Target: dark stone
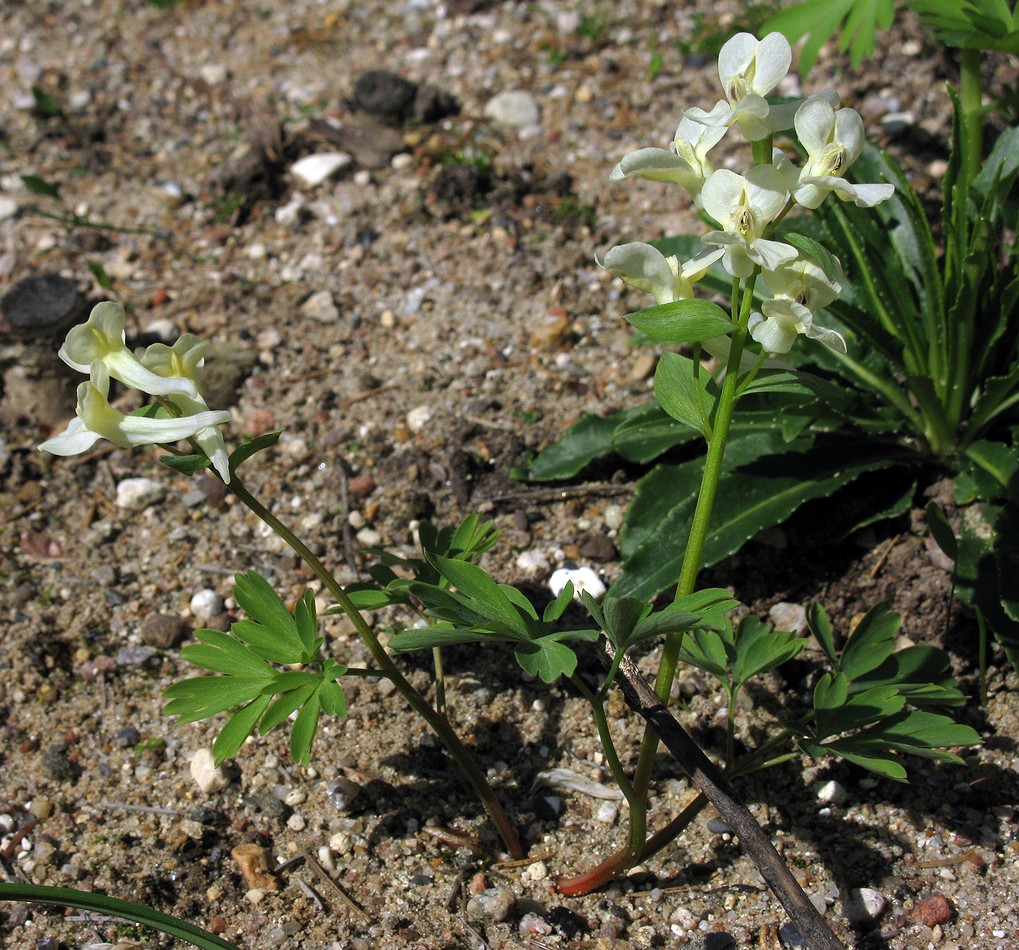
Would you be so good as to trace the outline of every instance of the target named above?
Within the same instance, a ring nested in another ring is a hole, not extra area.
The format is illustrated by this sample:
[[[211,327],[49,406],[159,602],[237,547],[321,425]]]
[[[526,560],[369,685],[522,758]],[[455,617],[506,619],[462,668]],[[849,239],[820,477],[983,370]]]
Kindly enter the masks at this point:
[[[356,108],[382,119],[400,124],[412,115],[418,88],[416,84],[390,71],[379,69],[365,72],[356,80],[353,93],[353,101]]]
[[[70,760],[66,746],[58,744],[53,744],[42,754],[42,765],[45,772],[56,781],[74,781],[81,775],[82,769],[78,764]]]
[[[191,632],[191,626],[181,618],[173,614],[155,613],[147,616],[141,627],[140,635],[144,643],[160,649],[170,649],[176,646],[186,638]]]
[[[416,92],[412,109],[412,114],[415,121],[424,124],[435,123],[447,117],[458,114],[460,110],[459,104],[455,97],[441,89],[430,85],[421,85]]]
[[[208,826],[214,826],[222,823],[222,815],[215,809],[204,806],[198,806],[187,812],[187,818],[200,824]]]
[[[114,740],[117,745],[124,748],[132,748],[141,741],[140,731],[133,727],[124,727],[115,734]]]
[[[54,336],[62,336],[83,314],[83,301],[74,282],[58,274],[45,274],[26,278],[13,285],[0,302],[4,320],[12,334],[23,339]]]
[[[579,551],[582,558],[600,562],[614,561],[616,555],[615,545],[608,536],[601,534],[594,534],[582,541]]]
[[[587,925],[585,920],[572,910],[564,906],[559,906],[550,910],[547,916],[548,922],[561,934],[569,939],[573,938],[586,931]]]

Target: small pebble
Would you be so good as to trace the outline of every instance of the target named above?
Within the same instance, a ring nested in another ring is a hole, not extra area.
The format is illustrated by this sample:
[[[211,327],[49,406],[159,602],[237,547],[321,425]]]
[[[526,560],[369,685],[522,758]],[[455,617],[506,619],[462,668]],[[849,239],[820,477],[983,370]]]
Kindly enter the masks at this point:
[[[513,891],[506,887],[499,886],[482,891],[469,899],[466,908],[467,915],[473,919],[500,922],[506,920],[510,915],[516,903],[516,896]]]
[[[924,925],[931,927],[948,922],[952,916],[952,906],[946,895],[936,892],[924,898],[919,905],[919,918]]]
[[[189,624],[176,614],[160,613],[151,613],[144,620],[140,629],[140,635],[143,642],[149,646],[164,650],[174,648],[192,632]]]
[[[344,152],[332,152],[308,155],[294,163],[290,168],[290,172],[304,187],[315,187],[332,177],[337,173],[351,165],[352,157]]]
[[[484,106],[484,115],[495,123],[510,128],[522,128],[537,124],[540,119],[540,108],[533,96],[525,91],[511,90],[494,95]]]
[[[886,900],[880,892],[871,888],[859,888],[851,890],[850,899],[844,904],[844,912],[847,919],[851,923],[866,923],[878,919],[884,911],[886,904]]]
[[[432,420],[434,413],[431,407],[426,405],[421,405],[409,411],[406,416],[406,424],[410,431],[414,433],[420,433],[428,424]]]
[[[137,512],[149,507],[161,501],[167,492],[164,483],[150,478],[139,477],[125,479],[119,482],[116,487],[116,506],[128,512]]]
[[[775,630],[794,632],[798,635],[803,635],[807,629],[807,621],[805,608],[802,604],[783,602],[778,602],[769,609],[769,619]]]
[[[547,557],[539,550],[532,549],[521,552],[516,559],[516,567],[529,577],[546,573],[549,569],[550,565]]]
[[[341,777],[328,784],[326,791],[327,796],[335,808],[340,811],[345,811],[349,809],[361,791],[360,785],[348,779]]]
[[[711,833],[721,835],[731,835],[732,833],[731,827],[725,821],[720,818],[713,818],[708,821],[707,826],[708,829]]]
[[[836,781],[831,780],[819,785],[816,789],[816,796],[818,801],[825,804],[832,804],[841,805],[847,800],[847,793],[845,788]]]
[[[323,323],[329,323],[337,321],[340,316],[340,312],[334,301],[332,294],[328,291],[324,290],[314,293],[308,297],[300,307],[300,314]]]
[[[195,593],[190,600],[190,610],[196,621],[205,624],[224,610],[224,600],[218,592],[208,587]]]
[[[192,757],[189,768],[191,776],[204,794],[212,794],[228,787],[230,783],[230,778],[222,767],[215,765],[214,756],[209,748],[201,748]]]
[[[611,824],[615,822],[619,814],[619,810],[617,806],[611,802],[604,802],[597,810],[595,817],[597,821],[606,824]]]

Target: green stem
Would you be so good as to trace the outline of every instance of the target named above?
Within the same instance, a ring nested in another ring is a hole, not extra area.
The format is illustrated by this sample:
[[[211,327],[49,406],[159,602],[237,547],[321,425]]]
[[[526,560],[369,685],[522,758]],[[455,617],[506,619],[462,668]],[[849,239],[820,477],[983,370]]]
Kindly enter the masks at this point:
[[[619,760],[608,724],[604,709],[604,705],[600,694],[596,694],[589,689],[579,676],[573,675],[569,677],[571,682],[591,706],[598,731],[603,750],[614,780],[631,806],[634,798],[633,788],[629,779]]]
[[[437,712],[400,672],[374,632],[334,576],[295,534],[252,495],[235,475],[227,488],[296,552],[331,594],[349,619],[379,668],[379,674],[389,679],[414,711],[426,721],[446,748],[477,795],[503,840],[507,850],[514,859],[524,858],[524,853],[514,828],[484,775],[444,716]]]
[[[978,172],[983,160],[983,114],[981,80],[981,52],[977,49],[963,49],[961,55],[960,83],[959,96],[961,111],[959,118],[962,153],[959,180],[961,198],[966,201],[970,187]]]
[[[674,598],[678,599],[693,592],[701,564],[715,498],[723,464],[726,444],[738,396],[739,372],[753,298],[753,290],[757,274],[756,269],[740,292],[739,283],[734,278],[732,300],[733,314],[738,315],[732,337],[725,375],[719,394],[700,487]],[[659,741],[652,729],[646,727],[633,780],[634,789],[640,800],[641,819],[646,817],[647,795],[653,764]],[[663,703],[667,703],[677,670],[679,652],[684,633],[677,633],[666,637],[654,691]],[[630,850],[638,855],[645,842],[636,840],[634,833],[635,810],[631,809],[630,817],[631,825]]]

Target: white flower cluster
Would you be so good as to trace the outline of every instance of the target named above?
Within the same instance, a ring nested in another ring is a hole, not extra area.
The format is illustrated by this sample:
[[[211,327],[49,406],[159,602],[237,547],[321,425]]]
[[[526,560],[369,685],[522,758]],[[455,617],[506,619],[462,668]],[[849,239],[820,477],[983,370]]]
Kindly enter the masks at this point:
[[[42,443],[39,448],[56,455],[76,455],[88,450],[101,437],[123,447],[171,443],[192,437],[209,458],[217,472],[228,484],[230,476],[226,445],[218,426],[230,420],[229,411],[210,411],[199,390],[197,374],[203,363],[205,343],[192,334],[183,334],[172,347],[159,343],[133,353],[126,346],[124,307],[111,301],[95,305],[86,323],[71,328],[58,354],[65,363],[90,378],[78,386],[76,416],[64,432]],[[111,378],[153,396],[161,397],[174,414],[161,418],[126,415],[111,406],[108,398]]]
[[[694,202],[722,226],[701,236],[706,249],[685,263],[663,256],[655,247],[637,242],[611,249],[600,263],[632,286],[651,292],[659,305],[693,297],[693,284],[717,260],[734,279],[750,279],[757,267],[774,298],[762,304],[762,313],[752,313],[748,326],[752,338],[770,353],[788,353],[797,335],[804,334],[845,353],[842,335],[813,324],[813,312],[834,300],[841,288],[838,280],[829,280],[820,267],[786,243],[764,237],[770,224],[779,221],[795,205],[815,210],[831,192],[862,207],[871,207],[893,195],[892,184],[852,184],[843,178],[864,147],[863,123],[858,111],[838,107],[838,95],[831,89],[804,100],[774,105],[765,98],[789,72],[792,55],[790,44],[780,33],[770,34],[760,41],[748,33],[739,33],[722,46],[717,67],[725,96],[711,110],[687,109],[669,149],[645,148],[626,154],[611,174],[612,181],[630,177],[676,182],[686,188]],[[752,143],[766,141],[776,133],[793,129],[808,155],[799,169],[780,149],[773,149],[771,163],[754,165],[744,176],[727,169],[714,169],[706,155],[735,124]]]

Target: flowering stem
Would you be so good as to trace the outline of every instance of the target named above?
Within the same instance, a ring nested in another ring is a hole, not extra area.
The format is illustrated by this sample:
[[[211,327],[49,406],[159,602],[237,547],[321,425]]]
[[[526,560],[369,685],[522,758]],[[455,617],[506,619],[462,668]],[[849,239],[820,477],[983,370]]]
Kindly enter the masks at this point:
[[[677,600],[693,592],[701,564],[715,498],[723,464],[726,444],[738,397],[739,372],[753,298],[753,290],[757,274],[756,270],[741,289],[738,280],[733,280],[732,307],[735,323],[725,375],[718,398],[701,482],[675,595]],[[642,859],[645,847],[647,796],[654,759],[660,741],[652,728],[646,727],[632,783],[634,798],[630,803],[628,846],[629,861],[621,865],[625,868]],[[655,686],[655,693],[663,703],[667,703],[675,676],[683,633],[667,635]],[[614,866],[618,855],[600,865],[607,871]]]
[[[329,591],[353,625],[378,666],[378,673],[389,679],[415,712],[427,722],[454,760],[482,803],[512,858],[521,859],[524,853],[515,830],[486,778],[444,716],[435,710],[401,673],[369,625],[334,576],[295,534],[252,495],[235,475],[227,487],[243,503],[295,551]]]

